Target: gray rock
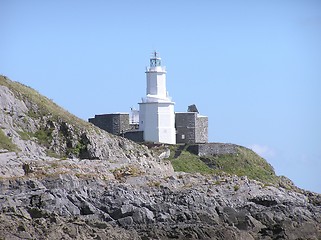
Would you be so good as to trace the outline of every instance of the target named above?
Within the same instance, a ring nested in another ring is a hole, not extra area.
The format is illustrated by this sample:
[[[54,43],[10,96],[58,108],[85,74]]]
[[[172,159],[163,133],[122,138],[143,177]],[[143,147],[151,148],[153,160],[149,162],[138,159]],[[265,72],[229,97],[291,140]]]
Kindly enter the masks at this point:
[[[320,239],[321,219],[316,217],[321,215],[321,208],[310,203],[308,199],[302,194],[275,188],[269,188],[258,190],[262,187],[258,184],[251,184],[251,195],[246,192],[236,192],[229,189],[238,181],[243,181],[234,177],[235,182],[227,180],[225,185],[204,185],[204,176],[184,174],[181,178],[179,183],[175,177],[159,179],[166,187],[147,186],[149,179],[143,176],[140,177],[141,185],[130,185],[126,182],[110,181],[103,181],[96,179],[83,179],[68,175],[38,179],[2,180],[0,201],[1,211],[0,238],[18,229],[27,229],[28,234],[34,237],[41,233],[46,240],[52,237],[76,238],[80,236],[86,236],[88,240],[95,236],[87,235],[80,228],[85,228],[89,232],[94,232],[105,239],[108,231],[119,236],[127,235],[129,240],[132,233],[137,239],[152,238],[167,239],[171,238],[184,239],[189,237],[193,239],[273,239],[277,238],[292,239],[303,238],[307,236],[312,239]],[[195,184],[185,186],[192,177]],[[59,231],[59,226],[65,226],[66,230]],[[273,204],[265,204],[267,200],[273,201]],[[20,237],[28,235],[20,233]],[[29,224],[37,221],[36,225]]]
[[[146,207],[136,208],[132,216],[134,222],[138,224],[149,224],[154,222],[154,213],[147,208]]]
[[[133,223],[133,218],[129,216],[126,217],[118,219],[118,224],[119,222],[120,226],[127,227],[131,226]]]

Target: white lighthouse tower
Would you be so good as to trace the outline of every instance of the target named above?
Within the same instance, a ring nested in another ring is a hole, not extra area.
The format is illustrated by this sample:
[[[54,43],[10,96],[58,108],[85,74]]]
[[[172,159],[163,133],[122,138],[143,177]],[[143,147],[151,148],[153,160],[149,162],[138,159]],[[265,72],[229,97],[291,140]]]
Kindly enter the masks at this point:
[[[160,143],[175,144],[176,142],[175,120],[174,105],[166,90],[166,72],[165,67],[161,66],[161,59],[155,51],[150,59],[150,66],[146,70],[147,87],[146,88],[146,96],[139,105],[139,130],[144,132],[144,141],[158,142]]]

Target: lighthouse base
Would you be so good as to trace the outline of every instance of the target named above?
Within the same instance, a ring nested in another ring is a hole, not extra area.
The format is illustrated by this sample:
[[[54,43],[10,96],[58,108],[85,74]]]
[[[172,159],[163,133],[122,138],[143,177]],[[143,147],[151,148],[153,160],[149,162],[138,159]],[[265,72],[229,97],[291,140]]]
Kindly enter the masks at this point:
[[[144,141],[148,142],[152,142],[172,144],[176,144],[175,116],[174,109],[174,102],[144,102],[139,104],[140,108],[139,115],[139,130],[144,132],[143,137],[144,135]]]

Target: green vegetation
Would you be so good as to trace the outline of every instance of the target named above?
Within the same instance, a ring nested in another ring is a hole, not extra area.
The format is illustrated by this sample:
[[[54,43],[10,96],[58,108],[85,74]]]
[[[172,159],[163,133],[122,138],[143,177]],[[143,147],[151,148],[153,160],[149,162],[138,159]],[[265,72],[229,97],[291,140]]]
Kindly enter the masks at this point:
[[[230,174],[234,174],[238,176],[246,176],[252,179],[258,180],[267,183],[275,183],[278,181],[278,177],[275,174],[273,167],[264,159],[251,150],[243,147],[237,147],[237,154],[229,154],[217,156],[213,156],[202,158],[203,161],[207,161],[207,164],[213,166],[218,169],[225,172]]]
[[[0,132],[0,149],[5,149],[12,152],[18,150],[16,145],[12,143],[11,139],[7,136],[5,134],[1,129]]]
[[[41,129],[37,131],[34,135],[37,139],[39,143],[48,147],[49,147],[49,145],[52,140],[52,134],[51,136],[52,131],[43,129]]]
[[[84,151],[87,149],[87,146],[80,141],[81,142],[78,142],[76,146],[73,148],[69,148],[68,151],[69,152],[77,156],[78,156]]]
[[[192,154],[187,151],[184,150],[178,158],[172,158],[170,159],[172,164],[175,171],[187,172],[191,173],[195,173],[210,174],[215,173],[215,170],[209,167],[196,155]]]
[[[200,157],[187,151],[187,146],[183,147],[182,145],[174,145],[170,147],[171,151],[171,155],[169,159],[171,162],[175,171],[180,171],[192,173],[211,174],[215,174],[226,173],[231,175],[246,176],[251,179],[258,180],[265,183],[276,184],[279,178],[276,176],[272,166],[269,164],[261,157],[251,150],[243,147],[237,147],[237,154],[228,154],[213,156]],[[238,190],[236,186],[233,190],[237,191]]]
[[[182,172],[195,173],[208,174],[212,174],[217,172],[216,170],[209,167],[200,159],[200,157],[187,151],[186,152],[187,146],[179,145],[171,145],[169,146],[170,150],[170,155],[169,160],[170,160],[175,171]]]
[[[28,132],[22,131],[17,131],[17,132],[22,140],[30,140],[33,135],[33,134]]]

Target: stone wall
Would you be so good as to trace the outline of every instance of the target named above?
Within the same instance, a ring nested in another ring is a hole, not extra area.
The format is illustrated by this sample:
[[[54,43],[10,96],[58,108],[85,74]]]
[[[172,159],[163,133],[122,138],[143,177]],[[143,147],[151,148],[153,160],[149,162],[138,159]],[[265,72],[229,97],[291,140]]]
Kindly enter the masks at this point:
[[[119,117],[117,129],[115,124],[115,131],[116,129],[118,130],[118,134],[121,134],[129,130],[130,129],[129,122],[129,114],[119,114]]]
[[[185,112],[183,113],[175,113],[175,117],[176,133],[177,131],[176,138],[176,142],[179,143],[195,143],[195,131],[196,117],[197,113],[191,112]]]
[[[109,114],[106,114],[102,115],[95,115],[95,117],[93,118],[89,118],[89,122],[106,131],[112,133],[112,127],[111,129],[112,123],[112,118],[109,117]]]
[[[202,144],[195,144],[188,146],[187,150],[194,154],[198,155],[199,156],[219,155],[228,154],[236,154],[237,152],[237,145],[233,144],[219,143],[206,143]]]
[[[125,132],[123,136],[124,137],[133,141],[138,142],[144,142],[143,133],[143,131],[127,131],[129,132]]]
[[[197,112],[184,112],[182,113],[176,113],[175,116],[175,122],[177,134],[176,135],[176,142],[179,143],[185,143],[189,144],[194,143],[207,143],[208,141],[208,117],[204,116],[200,116]]]
[[[129,114],[121,114],[117,113],[115,114],[109,114],[95,115],[95,118],[90,118],[89,121],[98,127],[108,132],[113,134],[118,135],[122,134],[130,129],[129,122]]]
[[[125,113],[116,113],[114,114],[109,114],[95,115],[95,117],[94,118],[90,118],[89,121],[98,127],[112,134],[121,136],[136,142],[143,142],[143,131],[138,131],[139,125],[137,124],[129,124],[129,114]]]
[[[195,136],[195,143],[207,143],[208,141],[208,117],[204,116],[199,116],[199,114],[196,118]]]

